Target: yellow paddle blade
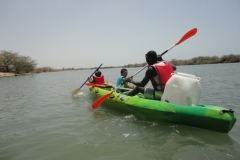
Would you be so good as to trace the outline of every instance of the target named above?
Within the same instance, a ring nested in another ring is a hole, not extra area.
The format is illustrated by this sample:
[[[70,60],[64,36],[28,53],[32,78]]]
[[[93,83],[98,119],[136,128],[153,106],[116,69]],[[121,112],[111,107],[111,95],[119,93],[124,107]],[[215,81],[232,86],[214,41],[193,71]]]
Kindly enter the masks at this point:
[[[80,92],[80,88],[75,89],[73,92],[72,90],[72,95],[78,94]]]
[[[111,86],[111,83],[107,80],[105,80],[106,84],[110,86]]]

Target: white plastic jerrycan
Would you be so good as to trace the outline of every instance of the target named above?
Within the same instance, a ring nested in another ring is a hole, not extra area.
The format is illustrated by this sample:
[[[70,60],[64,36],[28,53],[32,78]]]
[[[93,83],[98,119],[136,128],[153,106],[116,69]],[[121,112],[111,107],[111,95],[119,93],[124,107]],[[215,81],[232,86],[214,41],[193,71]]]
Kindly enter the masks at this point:
[[[171,78],[167,81],[164,92],[162,96],[161,101],[177,104],[185,106],[193,106],[198,105],[201,93],[200,81],[200,77],[197,77],[194,75],[178,72],[174,74],[173,74]]]

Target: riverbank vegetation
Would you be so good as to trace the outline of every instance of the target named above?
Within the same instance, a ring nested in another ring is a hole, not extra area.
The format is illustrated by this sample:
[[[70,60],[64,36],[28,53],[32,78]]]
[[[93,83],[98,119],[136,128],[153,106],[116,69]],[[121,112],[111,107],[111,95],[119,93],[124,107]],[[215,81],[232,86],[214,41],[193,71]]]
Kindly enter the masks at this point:
[[[182,60],[172,59],[170,62],[176,66],[187,65],[192,65],[209,64],[226,63],[236,63],[240,62],[240,54],[236,55],[231,54],[229,55],[225,55],[221,57],[215,56],[203,56],[195,57],[191,59],[187,60]],[[130,64],[123,66],[128,68],[135,67],[142,67],[146,65],[146,62],[138,64]]]
[[[36,61],[31,58],[27,56],[23,56],[17,53],[11,52],[13,51],[8,51],[2,50],[0,53],[0,72],[8,72],[18,74],[23,74],[31,72],[32,73],[50,72],[63,71],[79,70],[90,69],[96,69],[96,67],[92,68],[68,68],[54,69],[51,67],[47,67],[49,66],[37,68],[36,65],[37,65]],[[195,57],[191,59],[187,60],[182,60],[172,59],[170,62],[176,66],[185,65],[194,65],[207,64],[228,63],[235,63],[240,62],[240,54],[236,55],[232,54],[228,55],[225,55],[221,57],[215,56],[203,56]],[[129,65],[119,66],[109,66],[103,67],[100,69],[117,68],[125,68],[142,67],[146,65],[146,61],[142,63],[128,64]]]
[[[34,60],[27,56],[23,56],[18,54],[11,51],[6,51],[4,50],[0,52],[0,71],[3,72],[13,72],[17,74],[23,73],[27,73],[32,72],[34,71],[37,64]]]
[[[212,57],[208,56],[203,56],[195,57],[191,59],[187,60],[180,60],[172,59],[171,62],[175,65],[179,66],[180,65],[194,65],[205,64],[209,64],[226,63],[235,63],[240,62],[240,53],[239,55],[235,55],[231,54],[229,55],[225,55],[221,57],[213,56]]]

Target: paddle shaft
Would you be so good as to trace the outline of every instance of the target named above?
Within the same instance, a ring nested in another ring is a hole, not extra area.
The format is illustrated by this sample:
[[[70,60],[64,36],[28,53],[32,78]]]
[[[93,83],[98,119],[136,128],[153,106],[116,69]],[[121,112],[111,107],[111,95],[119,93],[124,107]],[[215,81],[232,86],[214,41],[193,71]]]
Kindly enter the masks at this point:
[[[164,51],[161,55],[162,56],[174,47],[177,45],[175,44],[168,49]]]
[[[137,72],[132,76],[130,77],[132,78],[139,73],[149,65],[147,63],[142,69]]]

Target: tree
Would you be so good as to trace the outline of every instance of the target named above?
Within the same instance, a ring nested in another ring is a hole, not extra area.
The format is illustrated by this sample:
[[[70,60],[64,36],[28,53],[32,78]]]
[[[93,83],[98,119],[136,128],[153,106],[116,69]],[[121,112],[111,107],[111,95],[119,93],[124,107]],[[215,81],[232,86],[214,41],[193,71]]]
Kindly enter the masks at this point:
[[[10,72],[12,70],[13,66],[13,62],[18,55],[18,53],[14,53],[11,51],[7,51],[3,50],[4,51],[1,51],[0,58],[2,62],[2,67],[4,72]]]
[[[0,56],[0,71],[1,71],[5,70],[3,68],[3,63],[1,55]]]
[[[24,72],[26,73],[34,71],[36,64],[36,62],[29,57],[27,56],[28,57],[24,56],[17,56],[13,61],[13,66],[15,67],[13,67],[17,73]]]
[[[238,60],[237,55],[229,54],[231,55],[225,55],[221,57],[221,62],[224,63],[229,63],[238,62]]]
[[[178,64],[177,60],[178,61],[179,60],[173,59],[170,61],[173,65],[177,66]]]
[[[53,72],[53,69],[50,67],[46,66],[42,68],[42,71],[45,72]]]
[[[12,51],[8,51],[2,50],[0,56],[0,63],[4,72],[10,72],[14,70],[18,73],[23,72],[27,73],[35,70],[36,62],[29,57],[27,56],[22,56],[17,53],[13,53]]]

